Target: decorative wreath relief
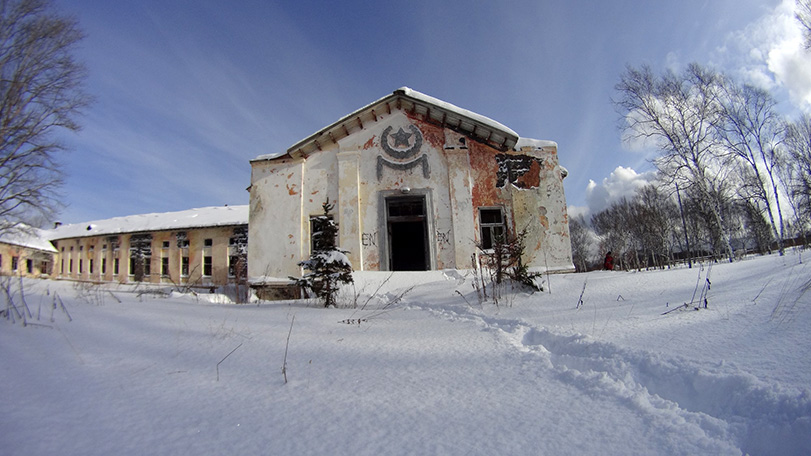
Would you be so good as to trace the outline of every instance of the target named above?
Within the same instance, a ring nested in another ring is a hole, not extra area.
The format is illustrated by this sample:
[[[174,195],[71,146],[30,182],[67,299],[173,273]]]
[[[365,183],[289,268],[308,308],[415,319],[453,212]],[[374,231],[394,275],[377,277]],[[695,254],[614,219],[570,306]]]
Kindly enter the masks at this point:
[[[377,179],[381,179],[384,166],[397,170],[407,170],[422,165],[424,178],[430,177],[430,169],[426,153],[418,158],[412,160],[419,152],[423,142],[423,138],[419,129],[413,125],[409,125],[410,134],[401,127],[397,132],[392,134],[392,126],[387,127],[383,132],[381,138],[381,145],[386,155],[398,161],[390,161],[382,156],[378,156],[377,171]],[[410,161],[402,161],[411,159]]]

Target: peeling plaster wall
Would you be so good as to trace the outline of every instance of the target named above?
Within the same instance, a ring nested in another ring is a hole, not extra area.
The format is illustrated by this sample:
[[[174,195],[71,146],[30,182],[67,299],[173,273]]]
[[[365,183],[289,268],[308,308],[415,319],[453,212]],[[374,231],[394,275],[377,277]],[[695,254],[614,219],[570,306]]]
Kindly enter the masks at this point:
[[[479,236],[478,207],[503,207],[511,229],[528,229],[525,263],[537,269],[572,270],[565,199],[555,145],[528,146],[519,151],[502,151],[476,141],[462,134],[394,108],[390,113],[377,114],[374,122],[368,122],[337,142],[322,145],[302,160],[289,157],[252,161],[250,226],[249,277],[285,278],[302,274],[297,264],[310,255],[310,216],[322,214],[321,206],[327,197],[337,204],[333,214],[339,225],[339,246],[346,251],[355,270],[389,270],[385,197],[423,195],[426,201],[430,269],[469,268]]]
[[[353,150],[358,152],[358,193],[363,269],[368,270],[388,270],[388,239],[384,197],[389,196],[424,195],[426,200],[429,251],[431,267],[435,269],[455,267],[453,244],[451,205],[447,185],[448,180],[447,163],[443,150],[445,141],[443,129],[411,118],[401,112],[395,111],[364,131],[348,137],[340,143],[342,150]],[[409,169],[395,169],[379,163],[380,157],[399,164],[408,161],[399,161],[387,156],[381,144],[383,133],[389,128],[396,133],[400,128],[409,132],[412,125],[418,128],[422,137],[422,144],[415,157],[424,161]]]
[[[250,192],[249,239],[248,259],[249,277],[258,277],[267,276],[285,279],[290,275],[297,275],[301,271],[296,264],[301,258],[302,220],[302,160],[284,159],[253,162]]]
[[[567,207],[563,186],[563,179],[558,159],[556,147],[545,147],[541,149],[526,147],[519,153],[537,158],[540,165],[539,174],[539,186],[531,192],[513,189],[514,194],[520,195],[520,198],[514,198],[513,205],[517,227],[529,226],[526,242],[528,264],[538,269],[556,271],[574,271],[569,234]]]
[[[568,220],[561,173],[555,145],[541,148],[528,146],[519,151],[501,152],[477,143],[471,143],[471,172],[473,176],[473,207],[503,207],[510,228],[518,232],[527,229],[524,263],[537,270],[564,271],[573,270],[568,228]],[[479,233],[478,223],[474,232]]]

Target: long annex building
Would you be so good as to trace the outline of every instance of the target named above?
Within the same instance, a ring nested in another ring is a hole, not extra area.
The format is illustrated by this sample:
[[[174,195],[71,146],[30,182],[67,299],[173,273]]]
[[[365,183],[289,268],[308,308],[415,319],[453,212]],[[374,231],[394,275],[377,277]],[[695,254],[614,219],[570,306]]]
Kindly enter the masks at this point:
[[[328,199],[336,204],[334,216],[340,227],[338,245],[346,251],[355,271],[412,271],[470,267],[480,247],[486,249],[505,231],[519,232],[526,229],[524,263],[537,270],[573,271],[563,181],[567,171],[558,164],[557,143],[520,138],[517,133],[495,121],[407,88],[401,88],[320,130],[281,153],[262,155],[251,161],[249,275],[254,284],[280,284],[301,273],[298,263],[309,256],[315,217],[322,214],[322,204]]]
[[[222,285],[246,279],[248,230],[248,205],[198,208],[175,212],[143,214],[58,226],[42,233],[56,248],[52,277],[84,281],[113,282],[141,282],[207,286]]]

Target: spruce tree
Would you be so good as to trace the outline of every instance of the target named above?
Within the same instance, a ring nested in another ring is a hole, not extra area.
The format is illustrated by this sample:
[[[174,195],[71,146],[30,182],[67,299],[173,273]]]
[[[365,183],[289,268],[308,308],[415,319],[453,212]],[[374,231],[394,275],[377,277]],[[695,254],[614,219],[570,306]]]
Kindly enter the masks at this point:
[[[335,295],[340,285],[353,283],[351,263],[346,255],[348,252],[337,247],[336,243],[338,228],[331,215],[334,205],[327,199],[322,205],[324,213],[313,220],[313,248],[309,259],[297,264],[308,272],[303,277],[295,279],[297,285],[309,290],[316,296],[323,301],[325,307],[335,306]]]

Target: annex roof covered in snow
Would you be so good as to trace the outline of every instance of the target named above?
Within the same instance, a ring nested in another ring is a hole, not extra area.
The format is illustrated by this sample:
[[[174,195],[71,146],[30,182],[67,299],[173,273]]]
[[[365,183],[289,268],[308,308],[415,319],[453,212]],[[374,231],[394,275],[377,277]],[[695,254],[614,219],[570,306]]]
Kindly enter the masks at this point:
[[[53,240],[101,235],[195,228],[238,225],[248,224],[249,205],[239,205],[237,206],[221,206],[198,208],[174,212],[132,215],[82,223],[62,225],[44,233],[45,238]]]
[[[44,234],[44,231],[39,229],[28,226],[19,226],[0,234],[0,242],[13,245],[54,253],[57,251]]]
[[[520,139],[517,133],[500,123],[486,117],[403,86],[388,95],[343,117],[334,123],[299,141],[284,152],[260,155],[251,161],[269,160],[288,155],[295,157],[305,157],[315,151],[320,150],[323,145],[340,140],[370,123],[376,122],[380,115],[390,113],[394,109],[401,109],[418,114],[427,120],[449,128],[463,132],[484,142],[503,149],[514,148]]]

